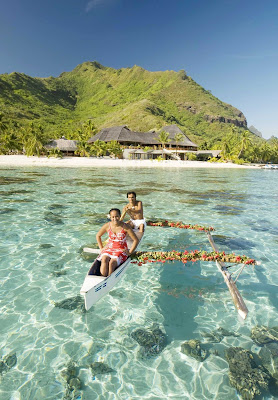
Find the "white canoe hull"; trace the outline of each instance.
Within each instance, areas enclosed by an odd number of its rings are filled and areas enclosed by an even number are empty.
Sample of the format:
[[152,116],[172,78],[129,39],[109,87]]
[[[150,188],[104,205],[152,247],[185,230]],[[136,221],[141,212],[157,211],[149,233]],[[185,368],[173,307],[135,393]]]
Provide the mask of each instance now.
[[80,293],[84,298],[86,310],[89,310],[92,306],[112,289],[121,279],[125,273],[129,264],[131,260],[129,257],[122,265],[118,268],[108,277],[99,276],[93,275],[86,275],[84,282],[81,288]]

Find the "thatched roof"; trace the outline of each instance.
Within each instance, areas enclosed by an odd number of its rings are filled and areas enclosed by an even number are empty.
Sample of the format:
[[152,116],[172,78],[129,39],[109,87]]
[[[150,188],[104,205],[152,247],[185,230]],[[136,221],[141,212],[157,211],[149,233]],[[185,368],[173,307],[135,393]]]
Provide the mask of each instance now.
[[[106,142],[115,140],[121,143],[135,143],[146,146],[149,145],[158,145],[162,144],[156,139],[158,137],[159,133],[153,131],[149,132],[135,132],[130,130],[125,124],[121,126],[113,127],[103,129],[89,140],[88,143],[94,143],[97,139]],[[184,135],[180,128],[175,125],[171,125],[165,127],[162,129],[169,133],[169,138],[172,141],[168,144],[176,145],[180,146],[193,147],[197,148],[197,145],[192,142],[186,135]],[[174,136],[178,133],[182,133],[185,139],[177,143],[174,139]],[[170,132],[167,131],[170,130]]]
[[140,140],[137,135],[136,132],[130,131],[128,127],[124,125],[120,126],[105,128],[95,135],[90,139],[89,139],[88,143],[93,143],[97,140],[100,140],[105,142],[114,141],[114,140],[120,142],[128,142],[132,143],[136,142],[140,143]]
[[168,125],[170,126],[165,126],[158,132],[164,131],[168,133],[169,133],[169,139],[171,139],[171,142],[174,143],[176,143],[175,142],[174,138],[176,134],[182,134],[185,138],[185,139],[177,143],[177,145],[185,146],[198,147],[195,143],[191,141],[177,125]]
[[48,149],[52,149],[57,148],[61,151],[69,151],[73,152],[76,151],[77,147],[77,142],[79,141],[73,140],[68,140],[64,138],[60,138],[60,139],[51,140],[45,147]]

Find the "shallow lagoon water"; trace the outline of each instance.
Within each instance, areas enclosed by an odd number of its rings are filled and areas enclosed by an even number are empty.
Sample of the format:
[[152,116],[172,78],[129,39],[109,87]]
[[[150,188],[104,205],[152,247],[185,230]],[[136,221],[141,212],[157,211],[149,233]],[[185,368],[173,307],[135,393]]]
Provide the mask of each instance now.
[[[167,169],[42,168],[0,168],[0,222],[1,336],[0,357],[16,352],[17,364],[1,376],[0,396],[2,400],[45,399],[54,400],[66,398],[66,384],[60,373],[71,361],[76,364],[78,377],[83,384],[76,397],[84,400],[101,399],[238,399],[237,391],[229,384],[227,362],[223,354],[229,346],[239,346],[258,353],[258,347],[250,338],[250,331],[256,325],[277,326],[278,247],[277,172],[257,170]],[[115,206],[121,208],[126,202],[125,191],[135,189],[138,197],[144,203],[146,219],[158,218],[213,226],[215,240],[221,250],[247,255],[261,261],[261,266],[245,268],[237,285],[250,311],[245,323],[239,320],[228,291],[214,263],[199,262],[184,265],[180,263],[135,265],[131,264],[121,283],[86,314],[80,306],[72,310],[55,307],[55,303],[77,296],[90,263],[81,257],[80,250],[82,246],[95,243],[95,234],[105,221],[108,210]],[[210,248],[205,233],[169,228],[148,227],[141,249],[154,249],[158,250]],[[131,335],[137,328],[151,329],[154,325],[167,335],[167,346],[155,356],[144,356],[139,345]],[[210,354],[203,363],[181,353],[181,343],[191,339],[200,339]],[[227,336],[219,343],[211,343],[204,338],[204,333],[210,333],[221,326],[239,336]],[[96,362],[105,364],[111,371],[104,374],[93,373],[89,365]],[[262,399],[275,399],[270,393],[263,393]]]

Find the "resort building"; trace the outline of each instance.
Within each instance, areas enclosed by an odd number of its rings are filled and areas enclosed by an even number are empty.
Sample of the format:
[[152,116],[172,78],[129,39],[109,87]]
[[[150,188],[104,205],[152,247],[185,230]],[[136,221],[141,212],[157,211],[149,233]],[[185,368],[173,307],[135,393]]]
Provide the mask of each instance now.
[[[103,129],[89,140],[88,143],[93,143],[98,140],[106,142],[115,141],[126,147],[123,152],[123,158],[136,159],[153,159],[162,156],[167,159],[182,159],[185,157],[178,155],[189,151],[192,152],[197,152],[197,145],[190,140],[181,130],[177,125],[171,125],[163,127],[159,132],[152,131],[148,132],[136,132],[132,131],[125,125],[121,126],[111,127]],[[161,131],[165,131],[169,134],[167,143],[162,144],[157,138]],[[183,139],[177,142],[174,137],[178,134],[183,134]],[[152,148],[147,150],[146,148]]]
[[[123,145],[128,146],[151,146],[157,149],[162,148],[162,144],[157,140],[157,138],[160,132],[151,131],[149,132],[136,132],[132,131],[125,125],[122,126],[112,127],[102,129],[101,131],[90,139],[89,139],[88,143],[94,143],[97,139],[105,142],[116,141]],[[190,140],[180,129],[177,125],[173,125],[162,127],[161,131],[166,131],[169,135],[169,142],[165,144],[165,148],[177,148],[191,150],[197,150],[197,145]],[[185,138],[177,143],[174,138],[176,134],[182,134]]]
[[45,147],[47,150],[56,149],[60,150],[65,156],[72,156],[77,149],[77,140],[67,140],[63,135],[62,138],[53,140],[50,141]]
[[[190,153],[196,155],[199,160],[206,160],[213,157],[218,158],[222,150],[198,150],[197,145],[188,138],[177,125],[171,125],[163,127],[159,132],[152,131],[148,132],[135,132],[130,130],[126,125],[112,127],[105,128],[88,140],[88,143],[92,144],[98,140],[105,142],[115,141],[119,143],[123,146],[123,159],[128,159],[141,160],[162,158],[164,159],[185,160],[189,157]],[[68,140],[63,136],[62,138],[50,141],[45,147],[49,150],[52,149],[57,149],[67,156],[73,156],[77,148],[78,140]],[[165,131],[169,134],[167,143],[163,143],[159,142],[158,137],[161,131]],[[177,134],[181,134],[181,140],[177,141],[175,139]]]

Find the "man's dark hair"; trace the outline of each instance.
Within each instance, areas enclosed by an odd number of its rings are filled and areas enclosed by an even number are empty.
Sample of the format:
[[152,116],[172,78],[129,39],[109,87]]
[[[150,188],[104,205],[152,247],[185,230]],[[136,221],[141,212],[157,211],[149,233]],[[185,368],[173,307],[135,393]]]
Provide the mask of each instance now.
[[132,194],[135,196],[136,199],[136,193],[133,191],[129,191],[131,192],[127,192],[127,199],[129,195]]
[[117,208],[112,208],[111,210],[110,208],[109,214],[113,211],[119,212],[118,213],[121,217],[121,211]]

